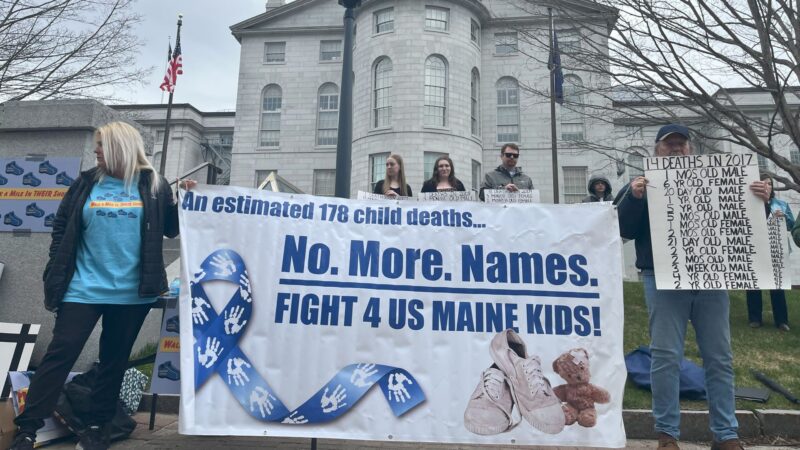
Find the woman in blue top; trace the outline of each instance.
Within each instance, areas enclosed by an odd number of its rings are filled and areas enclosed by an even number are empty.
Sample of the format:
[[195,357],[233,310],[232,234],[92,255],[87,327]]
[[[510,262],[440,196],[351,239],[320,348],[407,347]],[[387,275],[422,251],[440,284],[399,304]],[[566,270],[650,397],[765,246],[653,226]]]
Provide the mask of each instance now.
[[[762,174],[761,181],[767,181],[770,193],[769,201],[765,205],[765,211],[767,215],[771,214],[784,217],[786,221],[786,225],[788,230],[793,228],[795,221],[794,217],[788,203],[775,197],[772,178],[766,174]],[[789,331],[788,318],[788,310],[784,291],[779,289],[770,290],[770,296],[773,313],[774,323],[777,328],[782,331]],[[748,290],[746,293],[748,312],[748,318],[750,327],[757,328],[762,325],[762,295],[760,290]]]
[[83,418],[88,426],[76,448],[85,450],[106,449],[109,444],[104,428],[114,416],[121,383],[135,338],[156,297],[167,289],[162,252],[163,236],[174,237],[178,234],[177,207],[167,181],[155,171],[145,155],[143,141],[137,130],[124,122],[114,122],[99,128],[95,133],[97,166],[79,175],[60,203],[54,222],[48,262],[44,272],[45,308],[57,312],[52,340],[31,381],[24,411],[15,421],[19,430],[11,449],[31,449],[37,431],[52,414],[66,378],[98,321],[102,318],[102,332],[100,337],[98,374],[92,390],[93,409]]

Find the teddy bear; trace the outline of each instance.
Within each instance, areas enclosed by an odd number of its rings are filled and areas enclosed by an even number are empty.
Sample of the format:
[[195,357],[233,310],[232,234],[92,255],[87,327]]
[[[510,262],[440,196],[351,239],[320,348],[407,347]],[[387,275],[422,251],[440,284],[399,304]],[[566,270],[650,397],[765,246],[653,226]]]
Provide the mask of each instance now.
[[589,357],[588,352],[582,348],[576,348],[562,354],[553,362],[553,370],[568,382],[554,388],[555,395],[563,402],[562,406],[565,416],[565,425],[571,425],[576,422],[583,427],[592,427],[596,424],[597,414],[595,408],[595,403],[607,403],[611,400],[608,391],[589,382],[590,378]]

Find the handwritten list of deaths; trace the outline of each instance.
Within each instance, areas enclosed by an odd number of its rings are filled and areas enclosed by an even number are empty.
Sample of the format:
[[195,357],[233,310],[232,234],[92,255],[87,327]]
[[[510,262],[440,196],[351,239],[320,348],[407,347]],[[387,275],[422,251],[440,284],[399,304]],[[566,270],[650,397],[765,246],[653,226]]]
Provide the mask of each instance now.
[[764,203],[750,191],[750,184],[759,179],[755,154],[711,154],[670,157],[645,158],[645,176],[648,180],[647,195],[657,288],[664,289],[710,290],[715,289],[769,289],[778,288],[772,262]]

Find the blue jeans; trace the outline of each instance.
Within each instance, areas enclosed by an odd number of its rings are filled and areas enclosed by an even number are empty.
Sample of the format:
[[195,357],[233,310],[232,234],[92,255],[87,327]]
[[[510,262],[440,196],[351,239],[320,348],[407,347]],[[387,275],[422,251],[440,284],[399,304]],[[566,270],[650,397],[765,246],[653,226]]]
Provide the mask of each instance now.
[[727,291],[691,291],[657,290],[653,271],[643,271],[644,290],[648,309],[651,342],[650,347],[652,357],[651,376],[653,398],[652,405],[656,431],[679,438],[680,429],[679,366],[684,354],[684,345],[688,322],[691,321],[696,333],[696,339],[702,357],[710,418],[710,428],[717,442],[737,438],[738,423],[735,414],[734,382],[729,317],[729,299]]

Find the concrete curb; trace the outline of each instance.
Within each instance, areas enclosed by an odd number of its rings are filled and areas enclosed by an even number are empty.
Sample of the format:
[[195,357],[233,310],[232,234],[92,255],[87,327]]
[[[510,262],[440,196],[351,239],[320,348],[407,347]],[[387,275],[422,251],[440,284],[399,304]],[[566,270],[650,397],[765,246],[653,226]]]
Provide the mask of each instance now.
[[[739,424],[739,434],[742,439],[783,439],[796,440],[800,439],[800,411],[786,410],[737,410],[736,413]],[[714,439],[709,430],[709,415],[707,411],[681,411],[681,440],[692,442],[709,442]],[[653,417],[650,410],[623,410],[623,419],[628,439],[653,439],[655,435]],[[156,404],[156,412],[163,414],[177,414],[179,409],[180,397],[159,395]],[[149,412],[152,399],[152,394],[145,393],[140,403],[138,411]]]

